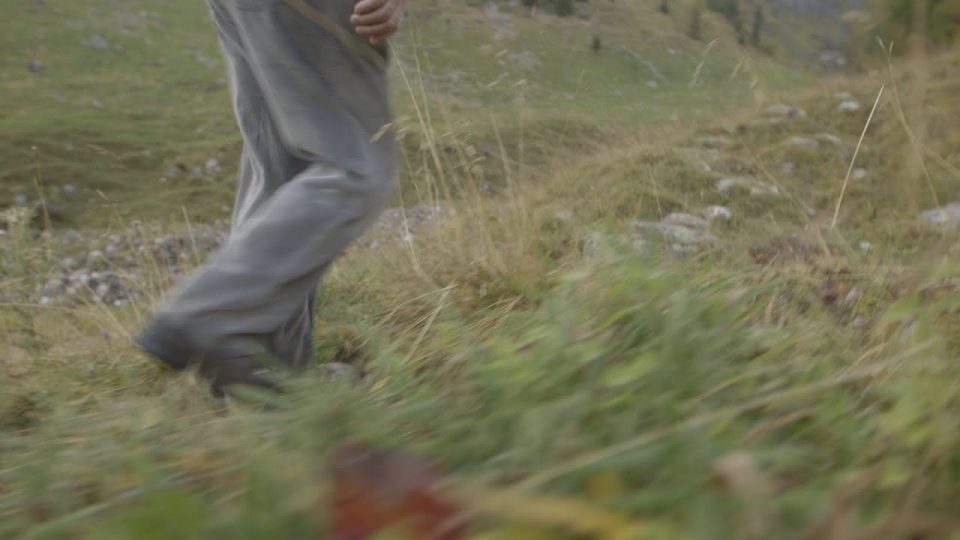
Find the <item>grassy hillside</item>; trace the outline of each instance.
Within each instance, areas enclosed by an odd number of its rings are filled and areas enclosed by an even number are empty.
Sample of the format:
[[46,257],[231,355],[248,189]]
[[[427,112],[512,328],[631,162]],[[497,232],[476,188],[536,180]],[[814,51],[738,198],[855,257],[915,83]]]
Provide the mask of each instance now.
[[[727,45],[727,35],[704,56],[704,44],[681,37],[682,20],[656,19],[653,5],[600,2],[595,21],[510,14],[513,35],[482,31],[495,15],[455,2],[422,5],[398,47],[398,109],[407,127],[404,203],[440,202],[445,216],[395,241],[387,233],[351,250],[331,271],[318,305],[318,365],[283,397],[254,396],[225,404],[213,401],[191,375],[173,376],[148,363],[128,342],[175,273],[200,262],[217,207],[227,204],[236,142],[216,70],[188,55],[213,47],[200,11],[187,2],[145,2],[136,12],[147,27],[127,34],[97,26],[135,3],[45,1],[20,12],[32,22],[4,33],[4,89],[21,107],[1,113],[3,189],[28,191],[36,164],[24,144],[38,146],[44,189],[52,191],[67,174],[76,179],[83,233],[35,235],[29,230],[45,217],[9,209],[0,259],[0,538],[327,538],[330,531],[331,449],[352,437],[410,451],[442,465],[454,496],[470,511],[471,538],[850,539],[957,538],[960,430],[956,289],[959,215],[924,212],[960,200],[959,56],[954,53],[862,78],[812,81]],[[86,262],[102,281],[106,272],[137,293],[117,308],[97,301],[93,290],[49,299],[43,290],[50,276],[77,273],[64,254]],[[189,170],[221,152],[223,158],[213,181],[189,178]],[[167,44],[154,71],[144,70],[148,39]],[[76,47],[96,32],[122,50]],[[156,176],[180,161],[188,171],[158,187]],[[593,24],[605,29],[601,57],[590,52]],[[93,66],[56,68],[59,56],[87,58]],[[45,63],[41,73],[19,72],[34,55]],[[526,74],[523,51],[534,51],[540,67]],[[134,171],[151,171],[142,185],[128,181]],[[104,109],[80,107],[87,97],[101,99]],[[55,106],[55,88],[73,97]],[[397,487],[384,478],[383,497]]]
[[[66,228],[101,227],[116,219],[182,218],[181,206],[197,221],[225,217],[240,143],[229,106],[218,47],[201,1],[49,1],[24,4],[8,0],[16,17],[3,22],[0,88],[7,104],[0,113],[0,201],[9,205],[24,197],[38,200],[37,176]],[[416,151],[425,135],[415,102],[437,134],[471,142],[486,150],[496,150],[498,133],[508,154],[517,159],[522,136],[528,162],[563,139],[573,146],[598,142],[643,125],[673,123],[750,102],[754,82],[781,89],[801,79],[770,63],[744,56],[733,46],[718,46],[703,55],[704,43],[689,41],[676,31],[684,23],[656,12],[652,2],[597,4],[591,20],[526,13],[519,9],[473,8],[461,1],[415,2],[408,30],[395,44],[400,68],[394,69],[397,113],[408,127],[408,148]],[[595,54],[590,46],[593,34],[601,36],[603,49]]]

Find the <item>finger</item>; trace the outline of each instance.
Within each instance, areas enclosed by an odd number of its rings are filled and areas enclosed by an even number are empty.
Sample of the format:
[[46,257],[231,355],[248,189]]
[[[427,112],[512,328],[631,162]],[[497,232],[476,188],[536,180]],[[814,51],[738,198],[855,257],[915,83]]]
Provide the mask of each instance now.
[[373,25],[363,26],[356,27],[357,34],[373,38],[388,37],[396,32],[399,27],[399,18],[393,17],[385,22]]
[[380,44],[387,41],[391,37],[399,30],[399,24],[397,24],[395,29],[387,33],[376,35],[369,38],[370,43],[374,45]]
[[395,7],[390,3],[388,2],[378,10],[361,15],[354,14],[351,18],[351,22],[355,27],[366,26],[374,26],[389,21],[395,11]]
[[361,15],[376,11],[383,7],[385,5],[389,3],[389,0],[362,0],[356,4],[354,10],[354,14]]

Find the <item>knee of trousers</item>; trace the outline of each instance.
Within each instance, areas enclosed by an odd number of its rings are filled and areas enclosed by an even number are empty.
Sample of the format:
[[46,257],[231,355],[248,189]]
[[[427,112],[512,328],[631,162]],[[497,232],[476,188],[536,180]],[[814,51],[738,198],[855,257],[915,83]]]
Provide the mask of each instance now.
[[397,175],[391,168],[371,166],[370,171],[358,172],[348,171],[327,161],[317,161],[308,166],[305,171],[292,180],[286,189],[290,191],[286,196],[293,199],[308,200],[318,197],[322,198],[333,197],[343,203],[342,210],[357,212],[360,216],[379,212],[388,204],[396,189]]

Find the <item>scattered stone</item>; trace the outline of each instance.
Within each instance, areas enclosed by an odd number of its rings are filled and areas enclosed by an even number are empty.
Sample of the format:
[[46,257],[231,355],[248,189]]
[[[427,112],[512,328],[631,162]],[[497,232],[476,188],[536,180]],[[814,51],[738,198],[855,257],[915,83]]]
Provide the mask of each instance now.
[[708,206],[703,210],[703,214],[709,222],[720,220],[729,221],[733,216],[732,211],[726,207],[722,206]]
[[871,251],[873,246],[871,242],[865,241],[861,241],[859,244],[859,248],[861,252],[867,253]]
[[205,165],[205,169],[209,172],[213,173],[221,171],[221,165],[219,159],[211,158],[206,161]]
[[634,235],[631,237],[618,237],[595,231],[590,233],[584,238],[582,252],[585,258],[592,259],[613,253],[616,246],[620,245],[625,247],[629,246],[638,253],[645,253],[648,247],[647,241],[640,235]]
[[197,166],[192,169],[191,174],[194,178],[199,178],[203,176],[203,169],[199,166]]
[[867,179],[869,173],[866,168],[858,167],[853,170],[851,174],[851,178],[856,181],[861,181]]
[[72,270],[76,268],[78,263],[74,257],[66,257],[61,260],[60,266],[65,270]]
[[43,286],[42,291],[44,297],[56,296],[56,295],[64,290],[64,283],[62,278],[52,278]]
[[648,233],[652,232],[657,234],[665,240],[673,244],[678,244],[682,246],[690,246],[713,245],[717,243],[718,239],[710,233],[690,227],[662,222],[660,223],[640,221],[634,221],[629,225],[635,232],[642,233]]
[[63,186],[63,193],[67,196],[73,196],[77,194],[78,190],[76,186],[72,184],[67,184]]
[[95,293],[98,299],[102,300],[110,293],[111,289],[110,285],[106,283],[100,283],[97,287]]
[[354,378],[359,374],[355,367],[345,363],[339,362],[331,362],[323,364],[326,373],[326,377],[333,380],[350,379]]
[[96,108],[104,108],[104,105],[102,101],[98,99],[94,99],[92,100],[91,101],[91,106],[95,107]]
[[740,190],[744,190],[755,196],[770,195],[779,195],[780,193],[777,187],[751,177],[730,177],[718,181],[716,186],[718,191],[725,194]]
[[841,138],[835,135],[828,133],[822,133],[817,136],[819,139],[836,146],[840,146],[844,143]]
[[67,244],[74,244],[79,242],[84,239],[83,235],[77,231],[71,229],[66,231],[62,233],[62,240]]
[[447,79],[452,83],[456,85],[461,84],[465,82],[467,78],[467,73],[461,70],[453,69],[447,72]]
[[713,172],[713,168],[724,158],[724,154],[720,150],[711,148],[676,148],[674,152],[676,156],[689,166],[697,170],[708,173]]
[[170,165],[166,170],[163,176],[169,179],[173,179],[178,177],[182,173],[186,170],[181,166],[177,165]]
[[951,204],[937,208],[921,212],[920,219],[932,225],[947,228],[960,229],[960,203],[951,203]]
[[676,212],[668,215],[662,220],[662,223],[672,225],[678,225],[686,227],[703,229],[707,227],[708,223],[705,219],[689,214]]
[[822,51],[819,58],[819,65],[821,69],[834,72],[842,70],[848,66],[848,61],[846,57],[842,52],[834,50]]
[[796,170],[796,164],[792,162],[785,162],[781,167],[781,171],[785,174],[793,174]]
[[112,259],[116,257],[120,253],[120,249],[116,245],[111,243],[106,246],[104,252],[107,258]]
[[27,68],[30,72],[34,73],[38,73],[43,71],[45,67],[43,63],[39,60],[35,59],[28,62]]
[[790,141],[790,145],[798,148],[809,149],[815,149],[819,146],[819,142],[815,139],[810,137],[795,136]]
[[107,262],[106,256],[99,250],[92,250],[87,256],[86,262],[87,266],[91,268],[104,266]]
[[775,104],[766,108],[764,113],[768,116],[792,120],[797,119],[801,119],[806,117],[806,112],[798,107],[784,104]]
[[837,107],[837,111],[839,112],[854,113],[860,111],[862,107],[861,103],[857,101],[851,99],[847,99],[840,102]]
[[28,206],[29,202],[29,198],[24,194],[17,194],[14,198],[14,204],[19,207],[24,207]]
[[106,50],[110,48],[110,45],[107,39],[103,36],[99,34],[96,34],[90,37],[82,43],[85,47],[97,50]]

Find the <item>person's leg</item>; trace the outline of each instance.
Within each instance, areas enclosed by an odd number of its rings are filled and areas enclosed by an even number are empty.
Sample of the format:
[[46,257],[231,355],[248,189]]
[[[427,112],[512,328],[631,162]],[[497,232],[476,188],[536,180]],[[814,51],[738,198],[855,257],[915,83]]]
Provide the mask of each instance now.
[[[305,168],[307,162],[294,157],[287,152],[273,122],[265,99],[243,49],[239,30],[228,11],[213,2],[211,9],[227,63],[234,108],[244,143],[240,166],[232,229],[236,230],[252,215],[283,185],[292,179]],[[268,339],[267,349],[287,366],[301,369],[313,361],[314,351],[312,332],[315,291],[311,291],[302,306]]]
[[[278,189],[304,169],[306,163],[285,151],[282,141],[274,125],[265,99],[244,52],[238,29],[227,11],[214,4],[211,5],[212,17],[216,25],[227,64],[233,103],[244,144],[240,166],[232,229],[237,230]],[[303,306],[268,339],[267,350],[288,366],[294,368],[304,367],[313,360],[314,352],[312,333],[315,291],[311,291]]]
[[[180,355],[193,353],[222,357],[251,356],[265,349],[288,353],[292,363],[309,361],[310,299],[325,268],[348,244],[362,234],[384,208],[395,183],[395,145],[391,138],[375,136],[389,121],[385,76],[380,68],[352,55],[353,51],[278,2],[266,1],[247,5],[241,0],[211,1],[220,31],[228,24],[228,54],[236,84],[237,116],[247,142],[234,233],[207,266],[191,276],[159,313],[147,336],[176,336]],[[243,87],[258,89],[266,107],[256,107],[244,99]],[[174,366],[163,346],[151,348],[147,342],[147,349]],[[299,173],[271,186],[287,167]],[[258,145],[269,139],[276,139],[273,144]]]

